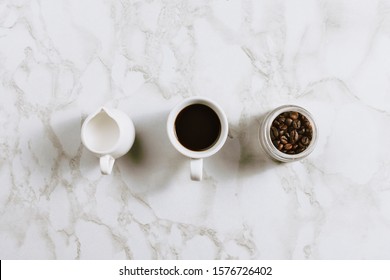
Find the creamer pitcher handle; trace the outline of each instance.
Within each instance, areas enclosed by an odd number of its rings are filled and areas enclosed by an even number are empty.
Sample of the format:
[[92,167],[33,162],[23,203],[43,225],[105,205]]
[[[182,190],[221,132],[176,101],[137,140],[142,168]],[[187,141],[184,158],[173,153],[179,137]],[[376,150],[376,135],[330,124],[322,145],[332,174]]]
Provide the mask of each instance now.
[[203,176],[203,160],[202,158],[194,159],[196,158],[191,158],[190,167],[191,180],[197,181],[201,181]]
[[105,175],[107,175],[111,174],[115,160],[111,155],[105,155],[101,157],[100,158],[100,165],[101,173]]

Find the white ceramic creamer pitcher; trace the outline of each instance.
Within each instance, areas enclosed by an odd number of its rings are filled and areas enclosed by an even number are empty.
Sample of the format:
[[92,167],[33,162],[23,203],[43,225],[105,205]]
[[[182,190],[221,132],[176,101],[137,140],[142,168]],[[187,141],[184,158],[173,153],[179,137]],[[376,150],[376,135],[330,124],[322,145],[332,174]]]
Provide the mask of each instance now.
[[100,168],[103,175],[111,174],[114,163],[116,159],[126,154],[133,145],[135,137],[135,129],[133,123],[127,114],[119,110],[102,107],[94,113],[88,116],[83,123],[81,130],[81,139],[84,146],[98,157],[100,158]]

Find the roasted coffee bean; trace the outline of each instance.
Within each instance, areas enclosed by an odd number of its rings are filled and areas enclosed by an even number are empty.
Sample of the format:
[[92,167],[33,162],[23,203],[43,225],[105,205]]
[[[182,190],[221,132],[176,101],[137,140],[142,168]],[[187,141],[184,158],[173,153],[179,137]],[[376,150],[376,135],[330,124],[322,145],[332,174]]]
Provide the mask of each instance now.
[[293,147],[292,144],[288,143],[284,145],[284,148],[287,150],[289,150]]
[[293,128],[296,129],[300,128],[301,126],[301,121],[299,120],[294,120],[293,123]]
[[298,139],[299,134],[298,133],[296,130],[292,130],[290,134],[290,141],[293,143],[295,143]]
[[272,123],[270,131],[270,135],[273,145],[280,151],[284,153],[291,154],[298,154],[302,152],[309,146],[313,136],[313,129],[311,124],[309,120],[304,116],[298,112],[292,111],[288,111],[282,113],[275,118]]
[[308,145],[310,141],[308,137],[305,136],[301,139],[301,143],[306,146]]
[[294,120],[298,119],[299,115],[299,113],[297,112],[292,111],[292,113],[291,111],[289,115],[290,117],[290,118]]
[[282,136],[280,139],[280,142],[283,144],[287,144],[288,142],[288,138],[286,136]]
[[272,133],[272,135],[276,138],[280,137],[279,136],[279,133],[277,128],[273,126],[271,127]]

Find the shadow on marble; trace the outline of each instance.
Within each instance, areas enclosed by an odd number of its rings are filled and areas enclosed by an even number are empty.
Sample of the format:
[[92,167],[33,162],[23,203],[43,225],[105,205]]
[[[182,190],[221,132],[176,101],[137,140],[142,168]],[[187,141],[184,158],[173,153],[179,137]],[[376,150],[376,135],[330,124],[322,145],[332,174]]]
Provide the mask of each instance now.
[[166,120],[169,112],[164,111],[140,118],[134,119],[136,130],[136,136],[134,144],[130,151],[121,159],[120,166],[126,180],[133,189],[141,191],[147,187],[148,190],[156,190],[168,186],[171,181],[175,180],[177,174],[186,163],[185,158],[174,149],[169,141],[166,131]]
[[238,138],[240,143],[240,148],[239,173],[240,177],[256,176],[264,172],[278,164],[278,163],[269,158],[262,148],[259,139],[259,130],[262,122],[265,117],[265,114],[255,116],[251,116],[247,121],[245,126],[241,126],[237,127],[238,134]]
[[271,160],[264,152],[260,146],[258,134],[262,116],[253,116],[236,125],[229,124],[229,136],[225,144],[221,150],[210,158],[205,159],[205,173],[209,177],[221,182],[228,182],[234,180],[258,175],[275,166],[277,163]]
[[[79,114],[74,116],[65,115],[60,118],[52,117],[50,125],[51,129],[47,129],[48,139],[56,149],[59,154],[59,158],[56,160],[64,160],[69,163],[69,166],[72,171],[78,170],[79,166],[80,159],[84,152],[84,147],[81,141],[81,127],[83,120]],[[42,140],[41,135],[35,135],[36,139],[41,139],[39,142],[46,154],[52,152],[44,141]],[[92,165],[87,167],[92,169]],[[91,157],[96,158],[92,155],[91,153]]]
[[135,138],[134,143],[131,149],[125,156],[128,160],[132,161],[134,164],[138,164],[142,162],[144,155],[144,153],[142,143],[140,140],[140,138],[139,136]]

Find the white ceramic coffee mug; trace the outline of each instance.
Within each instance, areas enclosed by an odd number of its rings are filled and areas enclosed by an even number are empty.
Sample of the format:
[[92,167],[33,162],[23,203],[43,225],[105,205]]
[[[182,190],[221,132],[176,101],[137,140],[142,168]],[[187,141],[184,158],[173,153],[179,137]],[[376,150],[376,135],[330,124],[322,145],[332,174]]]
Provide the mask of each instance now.
[[[210,99],[201,97],[193,97],[184,100],[172,109],[169,115],[167,123],[167,133],[171,143],[181,154],[190,158],[190,171],[191,179],[197,181],[202,180],[203,174],[203,158],[205,158],[213,155],[221,149],[227,139],[228,131],[228,123],[226,115],[220,106]],[[177,124],[179,115],[190,107],[192,105],[204,105],[211,109],[218,118],[220,126],[215,138],[211,145],[201,150],[194,150],[185,146],[178,135]],[[209,123],[203,119],[200,123],[196,123],[195,126],[207,125]],[[196,142],[196,138],[202,138],[202,135],[196,135],[193,140]],[[193,127],[187,127],[191,130]],[[179,125],[183,127],[183,124]]]
[[100,165],[101,173],[106,175],[111,174],[114,163],[116,159],[124,155],[129,151],[133,144],[135,139],[135,130],[134,125],[130,118],[123,112],[119,110],[106,108],[102,107],[94,113],[88,116],[83,123],[81,130],[81,138],[82,142],[86,148],[100,158]]

